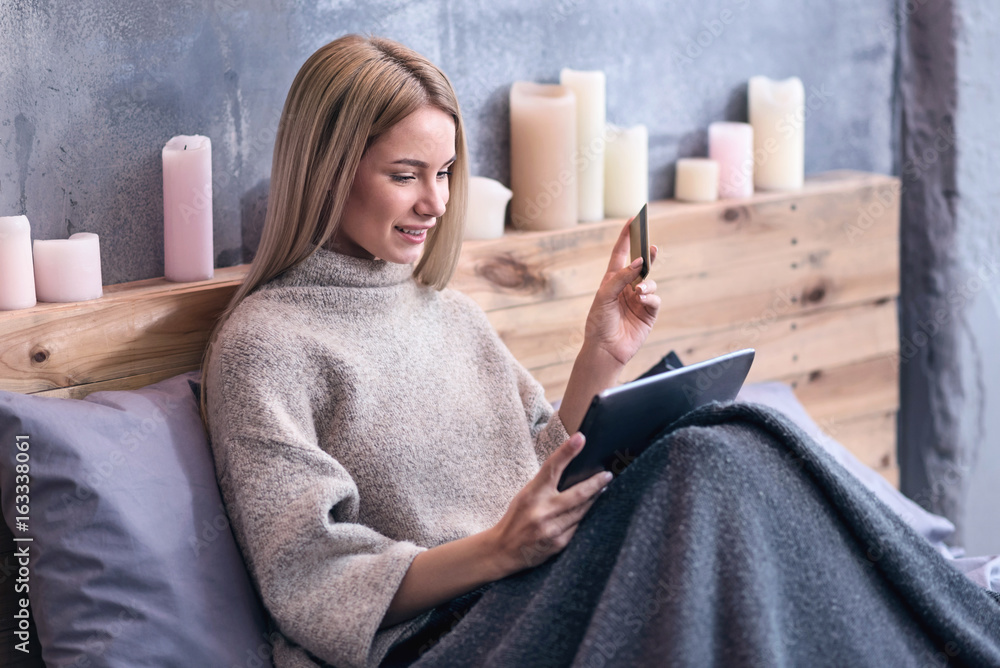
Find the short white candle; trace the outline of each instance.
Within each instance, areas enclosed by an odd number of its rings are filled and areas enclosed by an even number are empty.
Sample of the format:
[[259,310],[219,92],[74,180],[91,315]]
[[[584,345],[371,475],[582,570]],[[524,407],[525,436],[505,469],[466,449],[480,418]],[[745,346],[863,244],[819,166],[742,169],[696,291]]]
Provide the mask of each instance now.
[[33,307],[36,303],[36,299],[30,235],[30,225],[26,216],[0,217],[0,310],[12,310]]
[[608,123],[605,133],[606,140],[605,169],[605,216],[614,218],[633,217],[648,200],[648,131],[644,125],[638,125],[628,128],[622,128]]
[[484,177],[474,176],[469,178],[468,197],[468,204],[464,235],[464,239],[491,239],[501,237],[504,232],[505,216],[507,205],[511,198],[512,192],[498,181]]
[[99,239],[97,234],[82,232],[71,235],[68,239],[34,240],[34,271],[37,296],[39,301],[48,302],[71,302],[84,301],[99,298],[103,295]]
[[710,202],[718,199],[719,165],[716,161],[705,158],[684,158],[677,161],[676,167],[675,190],[675,199],[690,202]]
[[753,156],[753,127],[747,123],[731,122],[714,122],[709,125],[709,157],[719,163],[719,187],[718,196],[722,199],[751,197],[754,191],[753,180],[754,165]]
[[575,226],[578,221],[577,178],[574,156],[576,145],[576,103],[574,94],[568,87],[519,81],[512,85],[510,94],[511,154],[511,220],[516,228],[530,230],[558,229]]
[[164,274],[167,281],[188,282],[210,279],[214,274],[211,142],[207,136],[175,136],[162,149],[164,213]]
[[794,77],[781,81],[774,81],[764,76],[755,76],[750,79],[748,87],[748,99],[749,121],[753,127],[754,141],[754,183],[757,188],[768,190],[792,190],[801,188],[804,181],[804,127],[805,117],[803,84],[799,78]]
[[580,221],[593,221],[602,220],[604,216],[604,132],[606,121],[606,79],[604,71],[580,71],[564,68],[560,74],[560,83],[570,88],[576,97],[577,138],[576,147],[576,160],[578,183],[578,213]]

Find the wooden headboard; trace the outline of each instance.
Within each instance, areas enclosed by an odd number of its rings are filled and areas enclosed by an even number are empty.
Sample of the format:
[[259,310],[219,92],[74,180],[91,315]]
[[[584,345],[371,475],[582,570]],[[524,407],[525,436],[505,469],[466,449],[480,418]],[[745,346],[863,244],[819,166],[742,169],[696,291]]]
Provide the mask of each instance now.
[[[653,333],[622,378],[635,377],[671,349],[688,363],[747,346],[758,350],[749,381],[776,379],[793,384],[800,400],[823,428],[892,481],[896,481],[895,443],[898,381],[899,181],[883,175],[841,171],[811,176],[801,192],[758,194],[749,199],[700,204],[660,201],[649,204],[651,239],[661,250],[653,271],[664,305]],[[76,399],[93,391],[136,388],[198,367],[209,330],[244,275],[248,265],[218,269],[213,279],[192,283],[171,283],[159,278],[104,287],[104,297],[86,302],[38,305],[30,309],[0,312],[0,389]],[[481,305],[512,352],[544,384],[551,401],[561,396],[581,340],[584,318],[623,220],[606,220],[556,232],[511,232],[498,240],[466,242],[452,286],[470,295]]]
[[[758,350],[749,381],[776,379],[793,384],[800,400],[822,427],[892,481],[896,481],[895,418],[898,407],[898,371],[899,181],[883,175],[841,171],[811,176],[801,192],[758,194],[749,199],[697,204],[663,201],[649,204],[650,238],[661,250],[653,271],[664,306],[651,337],[623,374],[623,381],[638,375],[671,349],[688,363],[747,346]],[[0,312],[0,390],[79,399],[92,391],[136,388],[198,367],[210,328],[244,276],[248,265],[217,269],[213,279],[192,283],[171,283],[159,278],[106,286],[100,299]],[[482,306],[512,353],[545,385],[550,401],[562,396],[578,347],[586,314],[623,220],[615,219],[550,232],[511,232],[497,240],[466,242],[452,286],[470,295]]]
[[[749,346],[758,350],[749,381],[780,380],[795,386],[797,396],[820,426],[896,485],[896,434],[898,391],[899,180],[891,177],[857,172],[833,172],[811,176],[800,192],[759,194],[748,199],[699,204],[660,201],[649,204],[650,238],[661,250],[652,272],[664,305],[652,335],[622,377],[635,377],[672,349],[687,363]],[[101,299],[70,304],[40,304],[30,309],[0,312],[0,390],[79,399],[92,391],[134,389],[198,367],[210,329],[248,269],[244,266],[217,269],[213,280],[179,284],[158,278],[105,287]],[[623,220],[608,220],[559,231],[508,234],[498,240],[466,242],[452,286],[470,295],[481,305],[512,352],[544,385],[551,401],[561,396],[580,345],[585,317]],[[9,566],[13,542],[0,522],[0,558]],[[9,612],[0,609],[0,636],[9,633]],[[1,602],[10,582],[0,584]]]

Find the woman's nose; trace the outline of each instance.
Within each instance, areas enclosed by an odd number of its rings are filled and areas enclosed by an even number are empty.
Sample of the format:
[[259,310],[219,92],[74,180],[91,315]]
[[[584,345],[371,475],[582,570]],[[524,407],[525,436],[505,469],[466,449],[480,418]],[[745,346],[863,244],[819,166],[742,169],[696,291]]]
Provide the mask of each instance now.
[[429,184],[423,189],[421,198],[417,203],[417,212],[424,216],[437,218],[443,215],[445,211],[449,196],[449,187],[447,179]]

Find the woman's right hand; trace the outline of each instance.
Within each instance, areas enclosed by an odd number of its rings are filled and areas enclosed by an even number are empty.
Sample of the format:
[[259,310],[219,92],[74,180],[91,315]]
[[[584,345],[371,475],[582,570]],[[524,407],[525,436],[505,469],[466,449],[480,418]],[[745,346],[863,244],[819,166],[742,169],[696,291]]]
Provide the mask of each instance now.
[[499,572],[504,576],[541,564],[551,556],[563,550],[574,534],[579,523],[603,489],[613,479],[610,472],[601,472],[560,492],[556,487],[566,465],[583,449],[584,436],[577,431],[548,457],[532,480],[516,494],[504,516],[491,530],[497,548],[495,558]]

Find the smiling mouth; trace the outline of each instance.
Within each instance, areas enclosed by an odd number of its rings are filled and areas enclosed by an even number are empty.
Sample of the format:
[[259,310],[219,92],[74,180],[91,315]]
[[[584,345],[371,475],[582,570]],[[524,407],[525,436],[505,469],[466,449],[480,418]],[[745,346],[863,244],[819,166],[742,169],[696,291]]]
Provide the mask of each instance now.
[[423,236],[427,232],[427,228],[403,228],[396,225],[395,229],[405,234],[416,237]]

